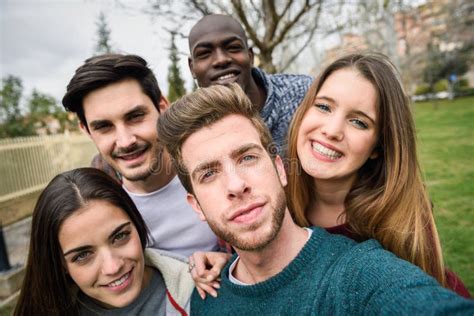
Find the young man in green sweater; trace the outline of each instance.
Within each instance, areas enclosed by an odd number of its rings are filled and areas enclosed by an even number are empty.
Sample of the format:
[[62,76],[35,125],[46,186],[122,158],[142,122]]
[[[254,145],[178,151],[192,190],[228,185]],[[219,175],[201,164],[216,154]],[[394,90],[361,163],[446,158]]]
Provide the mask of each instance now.
[[367,314],[474,314],[474,301],[467,300],[444,288],[418,268],[386,251],[376,241],[371,240],[358,244],[344,237],[331,235],[316,227],[309,229],[301,228],[294,223],[287,208],[284,190],[286,176],[282,161],[273,149],[270,133],[247,97],[237,84],[227,86],[217,86],[201,89],[181,99],[159,118],[158,127],[159,138],[171,155],[181,181],[188,193],[188,201],[203,220],[207,221],[214,232],[233,246],[237,253],[222,272],[221,288],[217,298],[209,297],[202,301],[196,291],[192,297],[191,312],[198,315],[248,315]]

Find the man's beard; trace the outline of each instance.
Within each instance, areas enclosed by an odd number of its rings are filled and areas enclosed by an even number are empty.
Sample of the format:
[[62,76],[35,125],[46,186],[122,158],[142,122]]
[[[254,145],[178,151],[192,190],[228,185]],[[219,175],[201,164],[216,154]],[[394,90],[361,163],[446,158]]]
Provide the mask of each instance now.
[[[250,251],[258,251],[263,249],[274,240],[280,231],[285,214],[286,206],[287,208],[286,197],[282,188],[278,193],[275,202],[275,206],[272,211],[271,231],[264,236],[257,236],[252,241],[244,240],[238,236],[238,233],[230,231],[229,229],[218,224],[214,221],[208,221],[208,223],[213,232],[220,238],[239,250]],[[259,227],[262,223],[256,223],[249,226],[247,230],[253,230]]]

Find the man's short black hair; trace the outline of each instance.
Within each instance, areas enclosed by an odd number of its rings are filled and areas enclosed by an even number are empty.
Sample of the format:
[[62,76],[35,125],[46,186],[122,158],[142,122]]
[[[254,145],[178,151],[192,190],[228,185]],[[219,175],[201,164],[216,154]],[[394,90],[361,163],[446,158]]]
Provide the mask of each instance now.
[[159,112],[159,102],[161,97],[161,93],[156,78],[144,59],[135,55],[109,54],[104,54],[87,59],[84,64],[77,69],[73,77],[68,84],[66,93],[62,99],[62,103],[66,110],[76,113],[81,123],[87,128],[87,124],[84,113],[83,104],[83,99],[88,93],[113,83],[128,79],[135,79],[139,84],[144,93],[149,97]]

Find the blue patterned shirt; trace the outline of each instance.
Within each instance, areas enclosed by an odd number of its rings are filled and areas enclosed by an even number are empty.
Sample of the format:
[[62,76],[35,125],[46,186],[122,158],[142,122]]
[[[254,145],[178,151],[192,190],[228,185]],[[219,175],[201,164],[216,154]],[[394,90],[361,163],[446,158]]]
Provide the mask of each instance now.
[[252,75],[256,82],[265,88],[267,95],[265,103],[261,111],[261,116],[271,133],[274,141],[278,148],[279,153],[286,153],[287,134],[290,122],[297,108],[303,99],[314,78],[306,75],[281,74],[268,74],[258,68],[252,68]]

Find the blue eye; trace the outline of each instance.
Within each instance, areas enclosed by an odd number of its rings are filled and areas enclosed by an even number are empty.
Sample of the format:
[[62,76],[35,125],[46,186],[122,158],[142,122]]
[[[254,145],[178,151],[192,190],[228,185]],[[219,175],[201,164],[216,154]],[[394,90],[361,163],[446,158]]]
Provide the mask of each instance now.
[[320,103],[316,103],[315,106],[317,108],[322,112],[330,112],[330,108],[329,105]]
[[368,125],[364,122],[361,120],[357,119],[353,119],[349,121],[357,128],[362,129],[367,129],[368,127]]
[[253,155],[247,155],[243,157],[242,157],[241,161],[246,162],[252,161],[256,159],[257,159],[257,157]]

